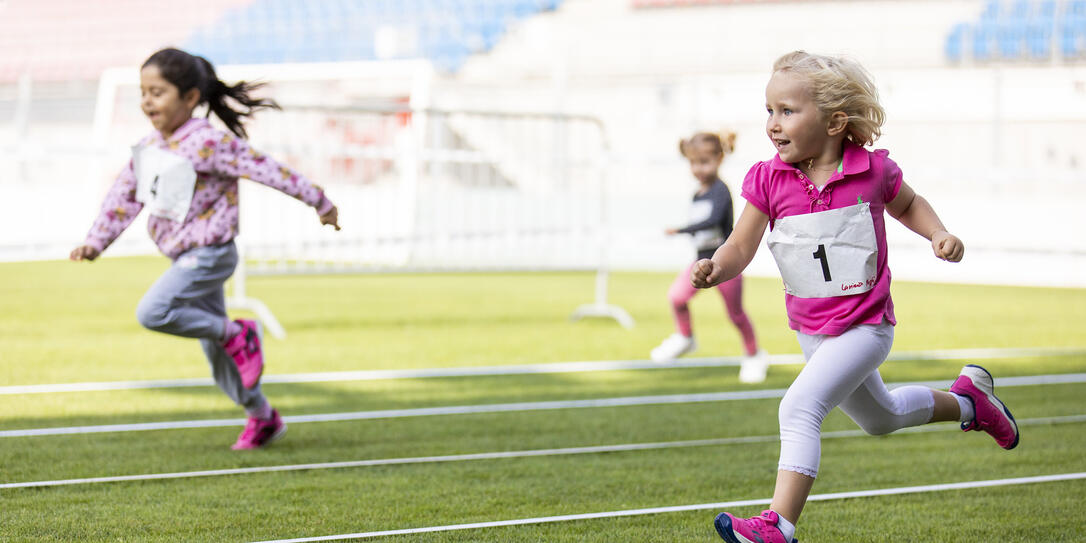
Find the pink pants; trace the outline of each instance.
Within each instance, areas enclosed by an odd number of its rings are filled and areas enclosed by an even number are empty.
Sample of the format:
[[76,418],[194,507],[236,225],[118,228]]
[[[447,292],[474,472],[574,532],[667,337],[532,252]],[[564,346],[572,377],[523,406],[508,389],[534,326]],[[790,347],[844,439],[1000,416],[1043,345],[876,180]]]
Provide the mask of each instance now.
[[[723,299],[729,317],[741,334],[747,355],[754,355],[757,351],[757,343],[752,324],[742,308],[742,276],[740,275],[716,286]],[[688,303],[698,291],[691,283],[691,273],[694,262],[678,275],[667,292],[674,312],[678,332],[687,337],[692,336],[691,319]]]

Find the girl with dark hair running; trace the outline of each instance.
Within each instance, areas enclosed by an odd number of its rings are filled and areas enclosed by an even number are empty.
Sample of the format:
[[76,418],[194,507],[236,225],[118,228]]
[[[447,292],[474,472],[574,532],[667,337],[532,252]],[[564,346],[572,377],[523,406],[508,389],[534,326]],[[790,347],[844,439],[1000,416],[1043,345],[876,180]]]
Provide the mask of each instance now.
[[[140,76],[141,108],[155,129],[133,148],[133,157],[114,182],[85,241],[70,253],[71,260],[95,260],[132,222],[144,207],[149,211],[148,232],[162,253],[174,263],[150,288],[137,306],[137,319],[145,328],[173,335],[199,339],[217,385],[248,413],[248,423],[232,448],[236,450],[260,448],[281,437],[287,426],[261,393],[260,380],[264,366],[261,326],[252,320],[227,318],[223,285],[236,268],[238,256],[234,241],[238,233],[238,177],[245,177],[281,191],[316,209],[320,222],[339,229],[337,208],[316,184],[250,147],[242,121],[258,110],[279,107],[274,101],[251,96],[262,85],[241,82],[231,86],[220,80],[208,60],[177,49],[164,49],[153,54],[142,66]],[[212,112],[226,125],[229,133],[212,127],[207,118]],[[204,104],[209,108],[205,118],[192,117],[195,109]],[[233,109],[227,100],[240,104],[244,109]]]

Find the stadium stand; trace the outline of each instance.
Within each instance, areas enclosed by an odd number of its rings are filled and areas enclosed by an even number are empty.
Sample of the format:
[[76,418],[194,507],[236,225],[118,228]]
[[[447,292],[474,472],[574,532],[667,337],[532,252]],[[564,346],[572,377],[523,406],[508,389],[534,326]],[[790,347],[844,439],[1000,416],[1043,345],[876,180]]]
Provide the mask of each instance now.
[[52,0],[45,2],[30,0],[5,0],[0,7],[0,81],[14,81],[25,74],[37,81],[95,80],[106,67],[138,64],[152,51],[167,45],[180,46],[207,56],[214,64],[249,64],[428,58],[447,73],[457,70],[471,54],[489,51],[514,22],[557,7],[561,0],[336,0],[313,2],[302,0],[192,0],[165,15],[159,3],[136,0]]
[[[782,2],[796,2],[797,0],[632,0],[631,5],[635,8],[666,8],[696,6],[723,5],[746,4],[752,4]],[[798,0],[801,1],[815,2],[820,0]]]
[[988,0],[976,20],[954,24],[945,36],[945,58],[954,64],[968,60],[982,63],[994,61],[1024,62],[1077,61],[1086,56],[1086,0],[1015,0],[1011,2]]
[[321,62],[415,58],[429,58],[439,70],[455,72],[471,54],[489,51],[512,23],[539,13],[556,9],[559,0],[367,0],[316,2],[297,0],[257,0],[226,11],[214,22],[196,29],[184,45],[188,50],[205,56],[217,64],[253,64],[295,62]]
[[14,81],[23,76],[29,76],[36,82],[51,81],[96,80],[105,67],[139,64],[150,53],[164,44],[180,44],[196,26],[209,23],[226,10],[252,0],[187,0],[182,8],[164,14],[160,4],[139,0],[7,0],[0,3],[0,78],[0,82]]

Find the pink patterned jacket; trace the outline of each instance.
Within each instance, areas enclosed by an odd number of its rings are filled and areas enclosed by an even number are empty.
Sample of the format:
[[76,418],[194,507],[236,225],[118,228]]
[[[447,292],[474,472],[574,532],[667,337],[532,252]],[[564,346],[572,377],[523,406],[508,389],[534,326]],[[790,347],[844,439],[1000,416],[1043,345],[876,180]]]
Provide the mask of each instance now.
[[[140,146],[154,146],[180,156],[190,161],[196,173],[194,194],[187,214],[181,222],[153,215],[148,218],[148,232],[163,254],[172,259],[193,248],[227,243],[238,235],[238,177],[244,177],[276,189],[313,207],[322,215],[332,209],[333,203],[326,197],[322,188],[286,167],[251,148],[247,141],[227,132],[212,127],[206,119],[192,118],[179,128],[166,141],[156,130],[142,140]],[[85,243],[102,252],[128,227],[145,206],[136,199],[137,180],[132,160],[118,176],[105,198],[99,215],[86,238]]]

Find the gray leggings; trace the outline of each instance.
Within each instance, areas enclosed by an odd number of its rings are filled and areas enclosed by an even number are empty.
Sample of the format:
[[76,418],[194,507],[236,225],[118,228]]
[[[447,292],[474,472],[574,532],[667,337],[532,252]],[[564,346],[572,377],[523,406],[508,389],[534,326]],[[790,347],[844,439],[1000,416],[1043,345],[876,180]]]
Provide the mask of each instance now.
[[235,270],[238,257],[233,241],[222,245],[194,248],[180,255],[169,269],[150,287],[137,306],[136,315],[140,324],[151,330],[173,335],[199,339],[218,387],[236,403],[250,410],[260,408],[266,401],[258,385],[252,389],[244,389],[234,362],[221,345],[226,319],[225,299],[223,285]]

